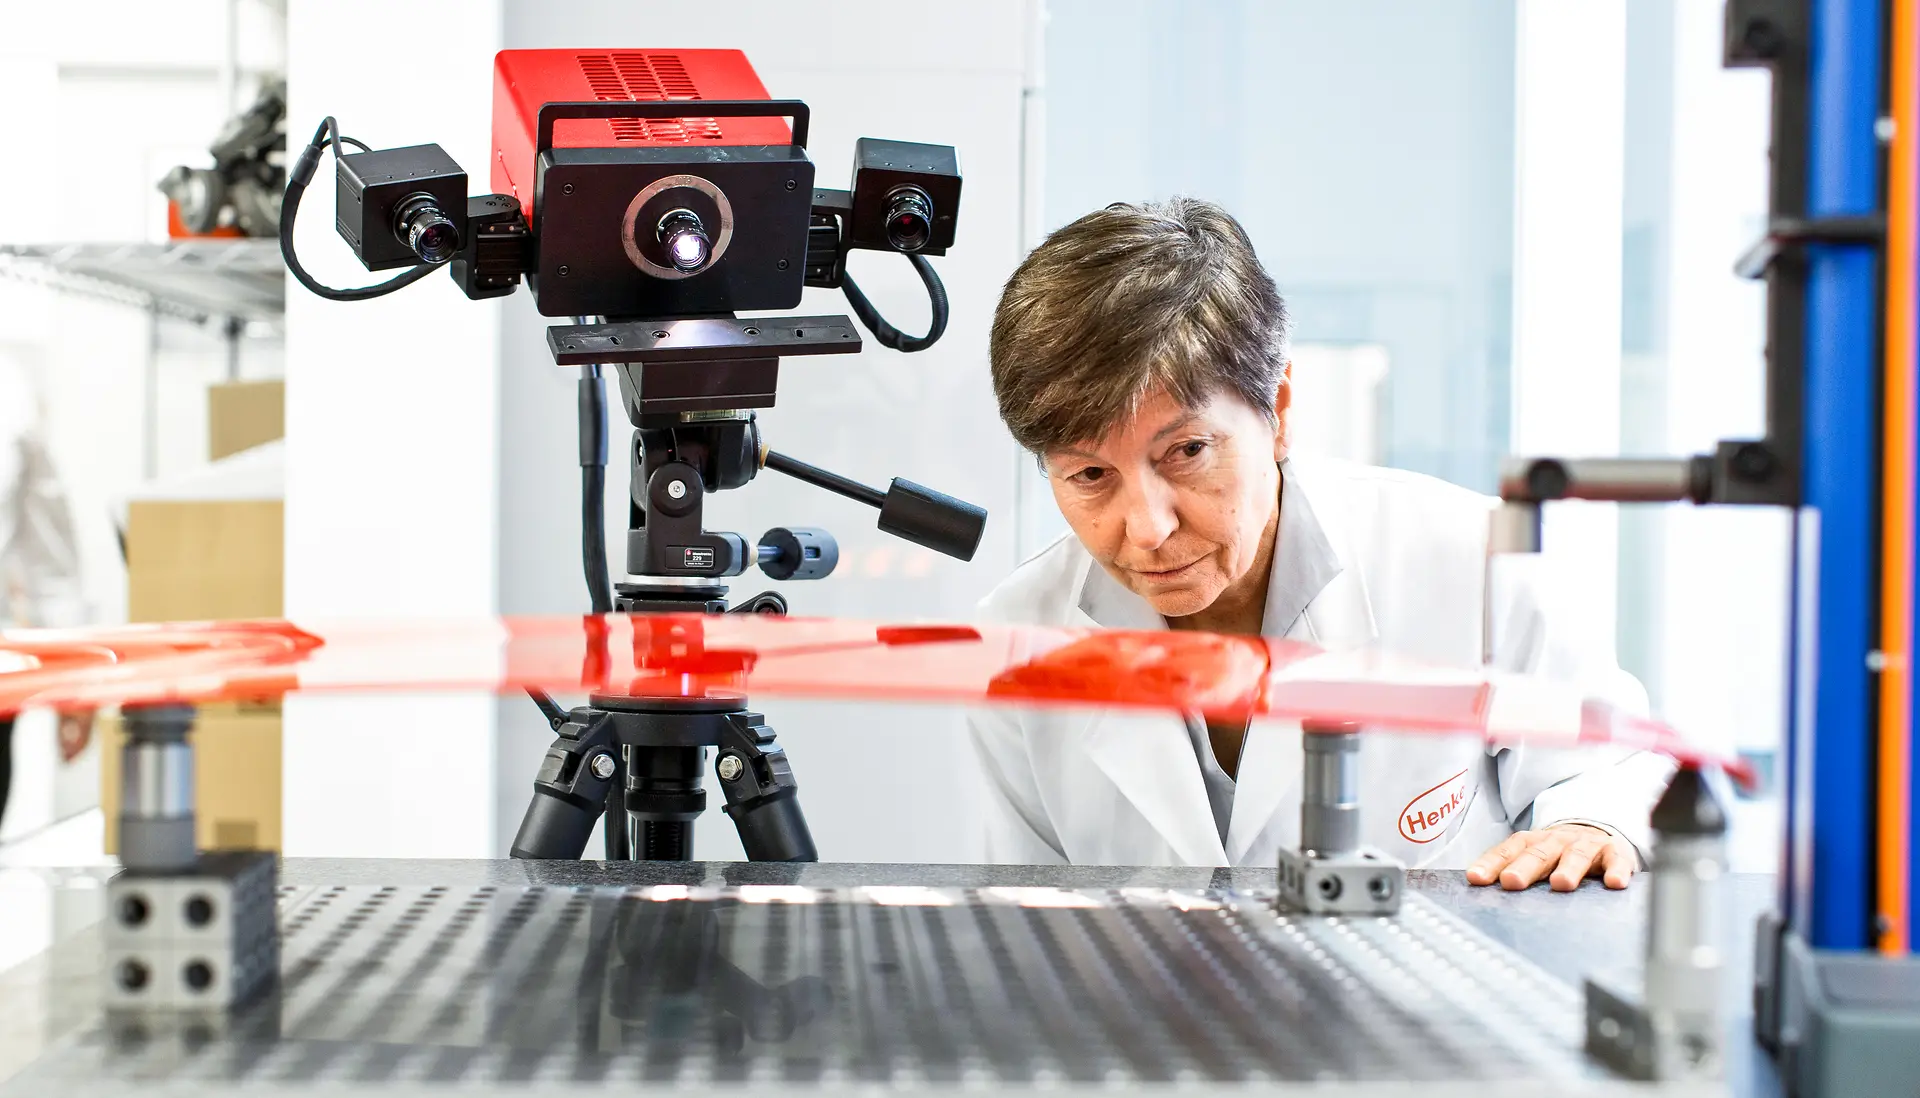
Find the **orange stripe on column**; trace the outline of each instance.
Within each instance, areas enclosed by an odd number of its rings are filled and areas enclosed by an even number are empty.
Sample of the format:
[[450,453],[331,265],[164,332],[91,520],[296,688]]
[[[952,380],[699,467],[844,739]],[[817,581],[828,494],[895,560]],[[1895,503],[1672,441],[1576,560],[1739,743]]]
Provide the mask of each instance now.
[[1905,953],[1909,949],[1908,916],[1910,900],[1912,681],[1916,461],[1920,456],[1915,437],[1916,368],[1915,305],[1917,148],[1920,114],[1916,109],[1916,45],[1920,32],[1915,13],[1920,0],[1892,0],[1890,94],[1895,133],[1889,159],[1886,294],[1882,581],[1882,655],[1877,792],[1876,908],[1881,917],[1877,943],[1883,954]]

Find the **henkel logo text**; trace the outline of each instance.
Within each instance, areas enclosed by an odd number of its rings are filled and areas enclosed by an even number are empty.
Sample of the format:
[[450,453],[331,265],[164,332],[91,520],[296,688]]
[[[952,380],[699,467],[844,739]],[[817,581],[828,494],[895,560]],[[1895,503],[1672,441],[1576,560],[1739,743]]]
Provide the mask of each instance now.
[[1401,836],[1411,842],[1421,844],[1433,841],[1445,833],[1453,816],[1464,809],[1467,802],[1467,770],[1463,770],[1412,799],[1401,812],[1398,827]]

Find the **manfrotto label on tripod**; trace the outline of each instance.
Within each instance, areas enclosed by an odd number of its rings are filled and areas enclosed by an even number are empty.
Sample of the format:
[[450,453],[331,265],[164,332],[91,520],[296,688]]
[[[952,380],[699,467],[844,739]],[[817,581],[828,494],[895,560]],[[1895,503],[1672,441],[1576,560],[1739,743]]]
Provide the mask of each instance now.
[[714,567],[715,559],[715,551],[709,547],[682,547],[683,560],[682,567],[691,570],[710,570]]

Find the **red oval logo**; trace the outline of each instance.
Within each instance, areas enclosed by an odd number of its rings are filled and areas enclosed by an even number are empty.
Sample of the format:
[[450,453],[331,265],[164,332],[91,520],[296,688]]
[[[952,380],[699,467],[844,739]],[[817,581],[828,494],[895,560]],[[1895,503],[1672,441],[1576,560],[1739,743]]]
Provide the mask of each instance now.
[[1414,797],[1400,813],[1398,828],[1400,835],[1408,841],[1417,844],[1425,844],[1443,836],[1455,814],[1465,810],[1468,792],[1466,780],[1469,770],[1463,770]]

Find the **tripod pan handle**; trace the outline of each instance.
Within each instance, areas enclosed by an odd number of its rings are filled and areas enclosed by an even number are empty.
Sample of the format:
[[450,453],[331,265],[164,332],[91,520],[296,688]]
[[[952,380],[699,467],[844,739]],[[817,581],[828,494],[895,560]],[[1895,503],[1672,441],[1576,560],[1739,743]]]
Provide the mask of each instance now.
[[963,561],[971,561],[983,536],[987,515],[983,508],[903,479],[894,479],[881,507],[878,525],[880,530]]

